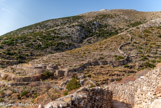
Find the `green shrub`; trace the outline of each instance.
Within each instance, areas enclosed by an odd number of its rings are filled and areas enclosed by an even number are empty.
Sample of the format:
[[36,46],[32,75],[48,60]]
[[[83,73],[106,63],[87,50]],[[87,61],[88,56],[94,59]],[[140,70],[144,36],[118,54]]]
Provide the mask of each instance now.
[[41,44],[36,44],[34,47],[35,50],[42,50],[43,48]]
[[150,33],[152,32],[148,30],[144,30],[144,33]]
[[117,78],[116,81],[121,81],[123,79],[121,78]]
[[74,89],[76,89],[82,86],[80,85],[79,81],[75,78],[74,78],[72,79],[68,82],[67,87],[68,91],[70,91]]
[[65,96],[68,95],[68,91],[65,91],[64,94]]
[[127,64],[124,65],[125,68],[129,68],[130,66]]
[[3,102],[5,100],[2,98],[0,98],[0,102]]
[[99,28],[98,32],[96,34],[97,37],[107,38],[118,34],[118,31],[117,30],[113,31],[108,31],[103,29],[105,28]]
[[157,37],[161,38],[161,35],[160,35]]
[[25,59],[25,55],[19,54],[17,54],[16,57],[17,60],[24,60]]
[[94,88],[96,86],[92,84],[88,87],[90,88]]
[[23,91],[20,95],[20,97],[26,96],[29,92],[27,91]]
[[45,71],[42,75],[46,77],[47,78],[51,77],[52,75],[53,74],[49,71]]
[[119,61],[120,60],[125,58],[122,56],[115,56],[115,60]]
[[88,77],[91,77],[91,74],[87,74],[84,76]]
[[3,49],[3,47],[4,46],[0,45],[0,49]]
[[148,68],[154,68],[156,66],[154,64],[147,62],[146,61],[143,65],[143,67]]
[[99,57],[99,60],[104,60],[104,57],[100,56],[102,57]]
[[156,60],[151,60],[152,63],[156,63]]
[[38,95],[35,91],[33,94],[34,99],[35,98],[39,96]]
[[145,56],[142,56],[141,60],[144,61],[149,59]]
[[95,17],[97,18],[95,19],[100,19],[101,20],[105,18],[105,19],[110,18],[111,19],[115,17],[116,17],[116,15],[108,14],[103,14]]
[[143,51],[139,49],[138,51],[139,53],[143,53]]
[[9,39],[9,40],[2,41],[1,44],[3,44],[11,46],[15,44],[13,39]]
[[130,24],[129,26],[130,26],[134,27],[139,25],[143,23],[139,21],[137,21],[135,22]]

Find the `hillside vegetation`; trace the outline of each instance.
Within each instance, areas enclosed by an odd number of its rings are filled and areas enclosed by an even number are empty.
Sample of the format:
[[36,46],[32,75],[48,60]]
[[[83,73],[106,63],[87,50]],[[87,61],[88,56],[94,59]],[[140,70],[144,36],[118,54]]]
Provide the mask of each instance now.
[[19,29],[6,34],[0,37],[0,84],[4,86],[0,88],[0,101],[3,102],[15,103],[16,102],[41,104],[44,105],[62,96],[70,94],[79,88],[82,87],[92,88],[98,86],[102,87],[111,83],[112,82],[119,82],[135,80],[136,78],[146,74],[146,70],[153,69],[157,63],[161,62],[161,16],[160,12],[141,12],[133,10],[101,10],[103,11],[91,12],[75,16],[49,20]]
[[67,50],[71,50],[71,49],[80,47],[85,45],[94,43],[100,40],[110,37],[119,33],[131,27],[137,26],[148,21],[157,17],[158,13],[150,13],[140,12],[133,10],[113,10],[109,11],[91,12],[76,16],[62,18],[50,20],[39,23],[33,25],[18,29],[18,30],[8,33],[0,37],[0,55],[1,59],[0,63],[1,67],[5,67],[9,65],[12,65],[30,61],[41,56],[42,56],[53,53],[60,52]]

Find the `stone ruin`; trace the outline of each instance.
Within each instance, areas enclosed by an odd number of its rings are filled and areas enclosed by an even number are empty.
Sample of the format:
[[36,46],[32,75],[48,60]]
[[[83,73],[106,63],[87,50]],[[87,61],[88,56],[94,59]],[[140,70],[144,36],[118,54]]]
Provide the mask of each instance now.
[[125,83],[112,83],[101,88],[100,87],[92,88],[84,88],[79,90],[74,93],[64,97],[58,99],[45,105],[45,108],[161,108],[161,64],[158,64],[156,68],[148,72],[145,75],[141,76],[134,81],[130,81]]
[[60,98],[52,102],[51,102],[44,106],[44,108],[112,108],[112,92],[111,92],[107,90],[105,90],[99,87],[95,88],[88,89],[86,88],[81,88],[81,89],[77,91],[73,94]]

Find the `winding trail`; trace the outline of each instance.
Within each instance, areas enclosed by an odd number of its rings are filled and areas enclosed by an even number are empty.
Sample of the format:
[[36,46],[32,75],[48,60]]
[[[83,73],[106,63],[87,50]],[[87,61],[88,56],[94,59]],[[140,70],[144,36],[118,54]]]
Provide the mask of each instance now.
[[[129,57],[129,55],[121,49],[123,48],[123,47],[132,43],[132,38],[130,34],[128,34],[129,38],[129,41],[125,43],[123,43],[123,44],[119,46],[118,51],[125,56],[125,59]],[[126,31],[124,34],[127,33]]]

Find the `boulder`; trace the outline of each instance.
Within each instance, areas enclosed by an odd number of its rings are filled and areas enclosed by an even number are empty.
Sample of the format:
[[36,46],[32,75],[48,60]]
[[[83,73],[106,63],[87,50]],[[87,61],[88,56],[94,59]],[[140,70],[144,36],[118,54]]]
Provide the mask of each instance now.
[[34,67],[34,69],[46,69],[47,65],[46,67],[46,64],[36,64]]
[[56,70],[55,75],[55,77],[63,77],[65,75],[65,71],[61,70]]
[[161,108],[161,98],[159,99],[154,100],[151,106],[151,108]]
[[53,69],[58,69],[58,65],[50,64],[46,66],[48,67],[47,68],[48,70]]

